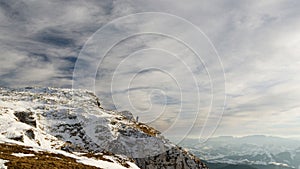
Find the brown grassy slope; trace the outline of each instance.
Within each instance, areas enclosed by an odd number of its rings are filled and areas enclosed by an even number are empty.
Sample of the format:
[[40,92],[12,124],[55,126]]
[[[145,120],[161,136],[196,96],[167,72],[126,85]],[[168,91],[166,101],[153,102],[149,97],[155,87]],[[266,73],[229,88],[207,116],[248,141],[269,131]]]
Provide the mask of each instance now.
[[[10,161],[4,164],[9,167],[7,168],[10,169],[50,169],[48,168],[55,169],[66,169],[64,168],[71,169],[97,169],[97,167],[85,165],[81,163],[76,162],[76,160],[72,158],[59,154],[55,154],[47,152],[37,152],[29,150],[27,150],[31,147],[19,146],[21,145],[8,144],[0,143],[0,159],[8,160]],[[35,154],[34,155],[36,156],[24,157],[18,157],[11,155],[13,153]]]

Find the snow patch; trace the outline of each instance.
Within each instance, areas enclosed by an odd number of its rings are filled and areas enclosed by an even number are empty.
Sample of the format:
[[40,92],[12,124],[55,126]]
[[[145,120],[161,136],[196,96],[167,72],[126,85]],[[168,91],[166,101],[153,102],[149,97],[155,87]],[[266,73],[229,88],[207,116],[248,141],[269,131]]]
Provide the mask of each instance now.
[[0,169],[7,169],[7,166],[5,166],[5,163],[10,161],[6,160],[0,159]]
[[30,154],[18,153],[12,153],[11,155],[18,157],[29,157],[36,156],[34,154]]
[[280,166],[289,167],[289,165],[282,163],[273,162],[269,162],[269,164],[276,165],[276,166]]

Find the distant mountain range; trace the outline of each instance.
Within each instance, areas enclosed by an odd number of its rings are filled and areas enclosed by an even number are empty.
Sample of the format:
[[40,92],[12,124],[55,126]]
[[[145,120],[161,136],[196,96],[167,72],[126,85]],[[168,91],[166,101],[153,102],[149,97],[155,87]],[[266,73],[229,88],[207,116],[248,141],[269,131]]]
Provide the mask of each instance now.
[[201,144],[198,139],[186,139],[181,145],[188,148],[192,152],[199,157],[205,160],[209,163],[208,165],[211,169],[232,168],[240,168],[247,169],[245,168],[268,169],[275,169],[300,168],[300,141],[295,139],[290,139],[270,136],[258,135],[254,135],[250,136],[240,137],[224,136],[212,138]]

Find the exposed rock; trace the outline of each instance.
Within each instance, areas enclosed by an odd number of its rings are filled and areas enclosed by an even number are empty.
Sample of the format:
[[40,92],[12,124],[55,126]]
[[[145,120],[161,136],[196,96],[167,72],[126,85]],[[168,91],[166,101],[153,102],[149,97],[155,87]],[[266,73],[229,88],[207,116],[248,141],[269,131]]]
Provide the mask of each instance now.
[[133,114],[129,111],[122,111],[118,113],[122,114],[121,115],[125,117],[129,120],[134,120],[134,118]]
[[19,120],[21,122],[25,123],[34,127],[36,127],[36,121],[34,117],[33,118],[33,113],[31,112],[15,112],[14,114]]
[[158,165],[162,169],[176,169],[197,168],[204,169],[208,167],[203,163],[196,157],[189,153],[181,150],[177,147],[174,147],[161,154],[154,156],[143,158],[137,158],[135,159],[137,163],[138,166],[144,169],[156,169]]
[[33,130],[31,129],[30,129],[25,132],[25,133],[27,137],[31,139],[35,139],[35,135]]
[[17,141],[24,142],[24,138],[23,135],[19,135],[21,136],[9,137],[7,138]]

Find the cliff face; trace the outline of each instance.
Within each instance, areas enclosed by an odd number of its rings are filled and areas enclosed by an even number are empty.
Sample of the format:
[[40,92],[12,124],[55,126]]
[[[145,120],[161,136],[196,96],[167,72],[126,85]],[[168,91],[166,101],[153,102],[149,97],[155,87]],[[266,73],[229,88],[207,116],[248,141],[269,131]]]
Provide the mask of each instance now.
[[[61,150],[71,153],[77,152],[88,153],[101,153],[112,154],[116,161],[122,161],[130,164],[130,159],[134,161],[140,168],[194,168],[208,168],[200,160],[189,153],[176,146],[160,135],[159,131],[142,123],[136,122],[129,112],[115,112],[102,109],[97,97],[90,92],[81,90],[42,88],[6,89],[2,88],[0,91],[0,120],[1,124],[0,131],[0,140],[13,140],[17,143],[23,144],[29,146],[38,147],[49,150]],[[134,168],[133,164],[128,166]]]
[[152,169],[156,169],[159,165],[159,168],[166,169],[195,169],[193,168],[201,169],[205,169],[209,168],[196,157],[188,152],[178,147],[172,147],[172,148],[161,154],[154,156],[144,158],[140,158],[136,159],[136,164],[142,168]]

